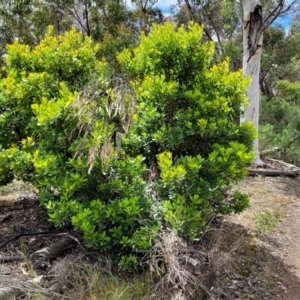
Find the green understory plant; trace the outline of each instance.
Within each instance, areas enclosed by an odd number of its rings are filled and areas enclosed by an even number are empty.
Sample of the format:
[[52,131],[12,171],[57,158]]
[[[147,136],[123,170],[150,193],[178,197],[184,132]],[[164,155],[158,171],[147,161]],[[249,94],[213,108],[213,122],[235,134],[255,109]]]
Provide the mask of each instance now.
[[214,215],[242,211],[248,204],[247,197],[237,191],[231,200],[224,197],[224,189],[230,182],[241,179],[246,173],[245,168],[252,160],[251,144],[255,134],[252,125],[248,123],[239,124],[240,108],[247,101],[244,93],[250,80],[243,78],[242,71],[230,72],[228,59],[218,65],[212,65],[214,49],[213,43],[204,43],[201,39],[203,28],[191,22],[187,31],[183,26],[177,29],[170,22],[162,26],[154,26],[150,36],[142,36],[140,45],[133,51],[125,50],[119,56],[119,60],[125,72],[129,74],[137,99],[136,111],[133,116],[131,128],[122,140],[122,150],[129,155],[142,154],[149,170],[156,170],[155,174],[156,200],[162,203],[164,222],[188,239],[196,239],[205,226],[209,218]]
[[299,164],[300,160],[299,150],[300,142],[300,105],[299,101],[300,89],[300,81],[291,82],[286,80],[277,81],[277,94],[270,100],[263,98],[262,100],[261,117],[261,123],[259,131],[261,143],[261,150],[277,150],[270,153],[272,155],[284,160]]
[[108,254],[116,260],[121,267],[129,269],[136,268],[140,260],[157,241],[161,229],[174,230],[186,239],[195,240],[207,225],[208,220],[215,215],[242,211],[248,204],[248,198],[237,191],[232,198],[225,197],[224,189],[230,182],[240,180],[246,173],[245,168],[253,159],[251,147],[255,132],[251,124],[238,122],[241,108],[246,101],[245,91],[250,80],[243,78],[242,71],[230,72],[228,59],[218,65],[212,65],[213,44],[202,42],[202,26],[191,23],[187,31],[183,26],[177,29],[170,22],[160,26],[154,26],[148,37],[142,36],[140,45],[132,51],[128,49],[117,55],[123,74],[116,76],[104,59],[99,61],[96,55],[102,44],[96,44],[73,29],[63,35],[55,35],[51,29],[39,45],[32,49],[17,42],[6,49],[8,54],[0,83],[1,90],[0,97],[0,178],[3,184],[15,177],[32,182],[39,190],[41,203],[48,208],[50,220],[58,226],[70,223],[83,234],[87,246]]
[[277,227],[278,223],[282,221],[283,216],[281,211],[277,210],[276,210],[272,212],[267,211],[260,213],[256,216],[257,222],[257,226],[258,230],[263,231],[271,231],[275,229]]

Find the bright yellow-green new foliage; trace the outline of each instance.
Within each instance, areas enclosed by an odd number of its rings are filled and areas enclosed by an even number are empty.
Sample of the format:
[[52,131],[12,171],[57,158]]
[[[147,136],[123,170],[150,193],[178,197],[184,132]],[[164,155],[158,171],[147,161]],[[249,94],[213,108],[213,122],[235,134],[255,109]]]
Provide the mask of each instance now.
[[245,92],[250,80],[243,77],[242,71],[230,72],[228,59],[218,65],[211,65],[214,48],[213,43],[202,43],[202,27],[191,22],[187,31],[184,27],[175,29],[173,24],[167,23],[162,26],[154,26],[149,37],[142,36],[141,43],[133,52],[125,51],[119,55],[119,60],[126,72],[130,74],[137,99],[136,111],[131,128],[123,140],[123,148],[132,155],[142,153],[150,169],[159,169],[156,184],[158,193],[157,198],[161,201],[164,221],[184,236],[190,238],[197,238],[210,217],[216,214],[242,211],[248,204],[247,197],[237,192],[232,199],[225,199],[223,190],[230,182],[241,179],[246,173],[245,168],[253,158],[251,146],[255,133],[251,124],[247,123],[239,124],[241,109],[247,102]]
[[202,38],[202,27],[191,23],[188,29],[182,27],[175,29],[173,24],[167,23],[161,26],[154,26],[149,36],[142,36],[140,44],[133,51],[125,50],[117,56],[123,73],[116,76],[104,60],[97,60],[97,53],[104,46],[94,44],[90,39],[73,30],[57,37],[50,28],[44,39],[34,48],[16,43],[7,47],[5,74],[0,81],[0,180],[8,183],[14,176],[33,182],[40,192],[40,201],[48,208],[50,220],[58,226],[70,223],[83,234],[87,246],[104,252],[112,256],[122,267],[131,268],[137,267],[139,261],[157,240],[159,231],[166,228],[177,231],[184,238],[197,239],[213,215],[242,211],[248,204],[247,197],[237,192],[231,199],[225,198],[223,190],[230,182],[241,179],[246,172],[245,168],[252,160],[251,146],[255,133],[250,123],[239,124],[240,109],[246,101],[245,91],[250,80],[243,78],[242,71],[230,72],[228,60],[218,65],[212,65],[213,43],[203,43]]

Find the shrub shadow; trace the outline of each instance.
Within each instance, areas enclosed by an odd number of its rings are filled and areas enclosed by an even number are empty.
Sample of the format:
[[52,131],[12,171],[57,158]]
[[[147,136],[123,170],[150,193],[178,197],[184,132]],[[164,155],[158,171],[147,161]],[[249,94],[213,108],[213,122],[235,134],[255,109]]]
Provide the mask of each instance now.
[[293,266],[288,265],[283,261],[282,256],[276,249],[280,246],[275,238],[266,234],[255,236],[244,227],[225,219],[217,224],[213,224],[212,228],[203,235],[198,245],[201,249],[205,248],[212,253],[212,262],[216,275],[216,280],[214,285],[210,292],[210,296],[205,299],[223,299],[230,300],[235,299],[280,300],[284,299],[291,300],[295,300],[300,299],[300,281],[293,271]]

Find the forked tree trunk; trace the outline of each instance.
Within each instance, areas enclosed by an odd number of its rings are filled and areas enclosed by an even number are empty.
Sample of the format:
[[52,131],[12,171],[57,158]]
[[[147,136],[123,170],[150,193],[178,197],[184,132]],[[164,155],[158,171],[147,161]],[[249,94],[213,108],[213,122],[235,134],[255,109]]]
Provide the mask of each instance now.
[[[246,109],[241,121],[252,121],[255,128],[258,130],[259,124],[259,111],[260,89],[259,83],[260,67],[263,37],[263,24],[262,9],[259,0],[244,0],[243,3],[244,14],[243,21],[243,71],[245,76],[251,76],[251,82],[247,92],[250,104]],[[258,138],[256,138],[254,142],[254,151],[256,155],[255,162],[256,165],[262,165],[264,164],[259,155]]]

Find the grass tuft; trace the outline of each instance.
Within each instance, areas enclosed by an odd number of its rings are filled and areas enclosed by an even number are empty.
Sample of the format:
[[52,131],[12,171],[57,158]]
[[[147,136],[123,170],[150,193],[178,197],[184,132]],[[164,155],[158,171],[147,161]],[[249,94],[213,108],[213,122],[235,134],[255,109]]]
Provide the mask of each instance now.
[[279,222],[281,222],[283,218],[282,212],[278,210],[274,210],[276,211],[270,212],[268,211],[257,214],[256,217],[257,229],[260,231],[270,231],[275,230]]
[[124,273],[116,275],[107,267],[103,267],[103,263],[90,264],[92,263],[78,262],[74,263],[66,262],[66,271],[63,277],[59,277],[64,290],[63,295],[67,298],[81,300],[137,300],[142,299],[147,293],[152,283],[149,273],[134,274],[132,273],[126,274]]

